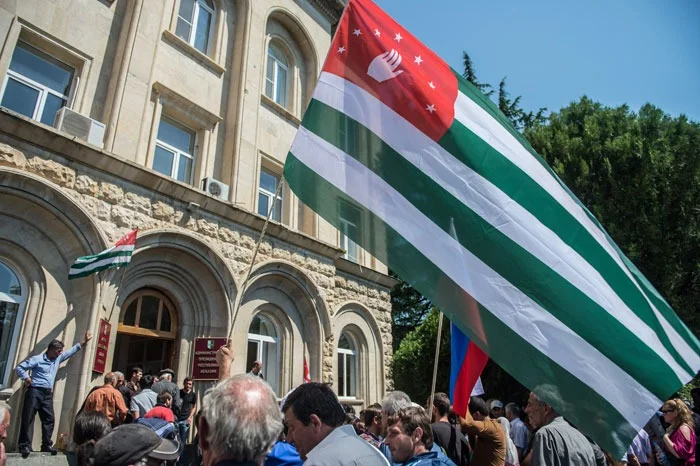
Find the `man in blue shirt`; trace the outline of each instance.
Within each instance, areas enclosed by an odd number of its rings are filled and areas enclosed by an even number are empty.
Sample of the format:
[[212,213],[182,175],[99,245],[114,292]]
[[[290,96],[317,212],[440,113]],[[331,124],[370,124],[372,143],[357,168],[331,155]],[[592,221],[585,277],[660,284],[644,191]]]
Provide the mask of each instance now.
[[[53,398],[53,388],[58,368],[62,362],[67,360],[79,351],[92,337],[91,332],[86,332],[83,340],[65,352],[63,352],[64,344],[59,340],[54,340],[50,342],[45,353],[33,356],[19,364],[15,370],[18,377],[24,381],[25,393],[18,446],[23,457],[27,457],[31,451],[31,437],[35,417],[38,411],[42,426],[42,442],[41,451],[55,455],[57,451],[51,439],[54,425]],[[31,375],[27,373],[31,370]]]

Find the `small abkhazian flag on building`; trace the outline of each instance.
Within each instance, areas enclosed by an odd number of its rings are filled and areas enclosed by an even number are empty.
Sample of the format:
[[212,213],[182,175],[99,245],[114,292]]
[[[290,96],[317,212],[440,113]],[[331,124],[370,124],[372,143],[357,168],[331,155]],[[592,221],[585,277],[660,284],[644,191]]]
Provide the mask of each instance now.
[[[339,230],[349,222],[356,226],[346,234],[433,302],[488,356],[615,456],[622,457],[632,439],[663,402],[700,370],[700,343],[637,268],[626,258],[604,229],[504,117],[495,104],[369,0],[349,0],[313,94],[287,158],[284,174],[293,192]],[[475,306],[465,306],[465,296],[475,299]]]
[[75,262],[71,265],[69,272],[69,279],[83,277],[110,268],[120,267],[129,263],[135,246],[138,229],[135,229],[123,237],[113,246],[95,255],[78,257]]
[[468,408],[470,397],[485,394],[481,381],[480,376],[488,360],[488,356],[465,335],[453,322],[451,328],[451,356],[450,379],[450,399],[457,414],[464,417]]

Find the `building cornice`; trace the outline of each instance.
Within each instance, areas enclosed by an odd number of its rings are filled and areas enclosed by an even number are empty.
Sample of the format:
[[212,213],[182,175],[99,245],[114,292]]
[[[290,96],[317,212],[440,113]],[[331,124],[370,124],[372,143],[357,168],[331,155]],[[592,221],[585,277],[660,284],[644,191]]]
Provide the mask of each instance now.
[[313,6],[327,18],[331,24],[335,24],[339,21],[346,4],[348,0],[308,0],[311,5]]
[[400,282],[392,277],[376,271],[340,257],[338,257],[335,261],[336,270],[350,274],[362,279],[382,285],[388,289],[392,288]]

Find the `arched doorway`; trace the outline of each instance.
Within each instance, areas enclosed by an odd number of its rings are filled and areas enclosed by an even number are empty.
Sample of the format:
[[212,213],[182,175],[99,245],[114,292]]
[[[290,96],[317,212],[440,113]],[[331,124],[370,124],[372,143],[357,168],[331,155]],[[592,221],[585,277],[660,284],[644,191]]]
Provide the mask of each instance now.
[[153,289],[141,289],[130,296],[126,301],[120,316],[112,367],[116,370],[120,370],[127,374],[130,367],[137,366],[142,367],[144,374],[157,374],[161,369],[173,367],[173,359],[175,351],[175,340],[177,336],[178,322],[177,313],[174,306],[168,297],[160,291]]

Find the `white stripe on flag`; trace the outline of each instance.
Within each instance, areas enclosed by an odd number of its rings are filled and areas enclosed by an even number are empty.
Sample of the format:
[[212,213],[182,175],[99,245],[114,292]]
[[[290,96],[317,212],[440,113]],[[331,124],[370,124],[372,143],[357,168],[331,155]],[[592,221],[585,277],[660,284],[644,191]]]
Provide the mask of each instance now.
[[320,76],[313,98],[347,115],[378,135],[391,147],[453,196],[577,288],[626,327],[651,349],[664,358],[683,384],[692,377],[677,362],[660,340],[657,334],[624,303],[596,269],[527,210],[486,179],[461,162],[431,139],[426,136],[390,108],[360,87],[333,74],[324,72]]
[[132,256],[117,256],[115,257],[110,257],[102,259],[92,263],[84,268],[75,268],[71,267],[69,271],[69,275],[73,275],[85,273],[105,265],[114,264],[119,264],[126,263],[130,262]]
[[[644,425],[662,401],[594,347],[483,263],[447,233],[436,226],[421,212],[374,173],[356,160],[301,126],[291,149],[292,154],[307,166],[338,189],[346,193],[386,222],[456,283],[516,333],[527,338],[530,344],[606,399],[637,430]],[[647,413],[639,406],[655,407]],[[463,257],[467,263],[459,263],[454,257]],[[511,311],[515,305],[519,312]]]
[[79,257],[75,260],[75,264],[86,263],[92,262],[100,259],[106,254],[115,252],[128,251],[133,252],[135,245],[131,244],[126,244],[128,245],[113,246],[95,255],[91,256],[83,256]]
[[[700,357],[675,330],[657,310],[637,283],[614,249],[607,240],[606,236],[569,194],[557,181],[508,130],[476,103],[460,92],[457,97],[454,108],[456,119],[519,168],[544,189],[575,218],[608,253],[638,289],[654,312],[675,349],[691,367],[700,369]],[[691,379],[681,378],[684,383]]]

